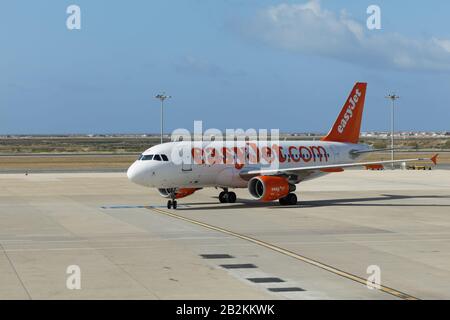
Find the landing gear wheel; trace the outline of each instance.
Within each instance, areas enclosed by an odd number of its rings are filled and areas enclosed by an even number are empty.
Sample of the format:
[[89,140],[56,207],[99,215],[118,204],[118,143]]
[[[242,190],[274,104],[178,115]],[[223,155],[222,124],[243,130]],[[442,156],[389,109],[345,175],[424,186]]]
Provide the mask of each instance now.
[[236,198],[237,198],[235,193],[233,192],[228,192],[227,195],[227,202],[230,203],[234,203],[236,202]]
[[281,205],[296,205],[298,200],[297,201],[297,197],[295,193],[290,193],[284,197],[279,199],[280,206]]
[[220,203],[225,203],[227,202],[226,199],[227,201],[226,196],[226,192],[222,191],[221,193],[220,191],[219,198]]
[[222,191],[219,195],[219,201],[222,203],[235,203],[236,199],[236,195],[234,192]]
[[291,193],[287,195],[287,199],[288,205],[296,205],[297,203],[297,197],[295,193]]
[[167,189],[168,190],[170,190],[170,200],[168,200],[167,204],[167,208],[170,209],[172,208],[175,209],[177,208],[177,201],[175,200],[176,198],[176,190],[175,188]]

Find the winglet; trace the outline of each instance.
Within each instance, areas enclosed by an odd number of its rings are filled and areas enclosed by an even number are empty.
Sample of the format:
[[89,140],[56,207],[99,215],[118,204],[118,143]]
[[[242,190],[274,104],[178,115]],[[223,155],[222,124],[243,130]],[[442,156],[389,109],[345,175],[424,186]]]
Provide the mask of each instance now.
[[434,156],[429,159],[434,163],[435,166],[437,163],[437,158],[439,154],[435,154]]

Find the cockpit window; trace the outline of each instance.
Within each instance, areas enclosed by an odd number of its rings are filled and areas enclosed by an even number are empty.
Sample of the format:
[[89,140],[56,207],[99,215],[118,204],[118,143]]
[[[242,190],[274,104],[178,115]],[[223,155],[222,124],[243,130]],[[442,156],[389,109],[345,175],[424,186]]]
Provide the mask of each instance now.
[[143,156],[139,159],[144,161],[147,160],[151,160],[153,159],[153,155],[141,155]]
[[164,161],[169,161],[167,155],[163,154],[158,154],[154,155],[153,154],[149,155],[143,155],[139,156],[138,160],[144,161],[147,160]]

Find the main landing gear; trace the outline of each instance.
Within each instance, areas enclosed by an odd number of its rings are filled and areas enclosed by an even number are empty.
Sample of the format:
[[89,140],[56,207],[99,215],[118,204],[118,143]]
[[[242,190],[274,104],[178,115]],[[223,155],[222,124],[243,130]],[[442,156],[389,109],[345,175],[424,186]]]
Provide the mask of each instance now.
[[167,204],[167,208],[169,209],[174,208],[172,209],[177,209],[177,201],[175,200],[176,198],[176,194],[175,189],[172,189],[170,192],[170,194],[171,200],[168,200]]
[[235,203],[236,201],[236,194],[233,192],[229,192],[228,189],[224,189],[219,195],[219,201],[222,203]]
[[295,193],[290,193],[284,197],[279,199],[280,206],[281,205],[296,205],[297,203],[297,197]]

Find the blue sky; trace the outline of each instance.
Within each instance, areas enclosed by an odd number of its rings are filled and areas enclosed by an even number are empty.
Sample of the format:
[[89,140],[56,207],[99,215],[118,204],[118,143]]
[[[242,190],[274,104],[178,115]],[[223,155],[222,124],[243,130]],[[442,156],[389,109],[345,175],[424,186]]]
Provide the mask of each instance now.
[[[389,110],[385,95],[393,89],[400,95],[397,111],[397,128],[403,130],[450,130],[450,23],[448,17],[450,1],[335,1],[201,0],[155,1],[138,0],[130,1],[83,0],[61,1],[43,0],[35,1],[2,1],[0,16],[0,134],[91,133],[122,133],[159,132],[159,103],[153,96],[162,90],[173,96],[165,110],[167,131],[182,127],[192,129],[194,120],[203,120],[205,128],[278,128],[282,131],[328,131],[355,81],[367,81],[368,87],[362,130],[387,130],[389,126]],[[81,30],[69,31],[66,27],[66,7],[75,3],[81,7]],[[366,8],[371,4],[380,5],[382,29],[369,31],[366,27]]]

